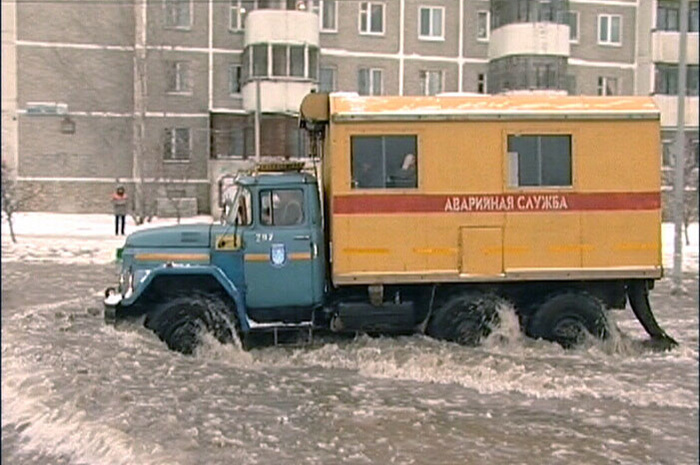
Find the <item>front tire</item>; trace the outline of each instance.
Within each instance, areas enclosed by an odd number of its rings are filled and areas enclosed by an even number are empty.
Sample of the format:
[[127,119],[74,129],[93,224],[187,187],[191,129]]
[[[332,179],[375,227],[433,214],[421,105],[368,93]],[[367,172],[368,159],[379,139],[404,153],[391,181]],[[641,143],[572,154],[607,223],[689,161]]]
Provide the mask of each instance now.
[[477,292],[466,292],[454,296],[446,300],[443,304],[438,306],[428,325],[427,332],[429,336],[438,339],[457,343],[467,346],[476,346],[491,333],[492,329],[500,323],[497,307],[505,303],[502,299],[494,295]]
[[580,345],[588,334],[598,339],[606,339],[609,334],[609,328],[603,305],[599,300],[588,294],[581,292],[568,292],[550,297],[539,307],[528,322],[527,333],[530,337],[539,338],[558,343],[565,348],[570,348]]
[[213,295],[195,295],[193,296],[181,296],[173,298],[157,306],[155,310],[149,313],[144,323],[146,327],[154,331],[167,345],[169,349],[186,354],[192,354],[202,341],[202,333],[211,332],[220,343],[228,343],[233,341],[235,329],[235,315],[222,299]]

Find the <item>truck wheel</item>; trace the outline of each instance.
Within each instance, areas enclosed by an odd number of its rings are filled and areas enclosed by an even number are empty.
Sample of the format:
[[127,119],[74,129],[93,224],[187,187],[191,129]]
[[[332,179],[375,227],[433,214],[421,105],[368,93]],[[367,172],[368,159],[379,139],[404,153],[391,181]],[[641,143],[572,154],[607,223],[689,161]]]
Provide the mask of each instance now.
[[586,293],[580,292],[568,292],[550,297],[539,307],[529,321],[527,327],[527,333],[530,337],[543,339],[559,343],[565,348],[570,348],[579,345],[585,338],[587,333],[599,339],[605,339],[609,336],[608,324],[603,305],[598,299]]
[[219,297],[211,295],[195,295],[175,297],[160,305],[148,315],[144,323],[146,327],[153,330],[171,349],[186,354],[192,354],[201,341],[202,332],[210,332],[222,343],[227,343],[233,341],[235,326],[235,315],[230,309]]
[[476,346],[489,335],[494,327],[498,325],[500,321],[497,308],[504,300],[494,295],[477,292],[470,292],[454,296],[438,307],[430,321],[427,330],[428,335],[437,339],[449,341],[469,346]]

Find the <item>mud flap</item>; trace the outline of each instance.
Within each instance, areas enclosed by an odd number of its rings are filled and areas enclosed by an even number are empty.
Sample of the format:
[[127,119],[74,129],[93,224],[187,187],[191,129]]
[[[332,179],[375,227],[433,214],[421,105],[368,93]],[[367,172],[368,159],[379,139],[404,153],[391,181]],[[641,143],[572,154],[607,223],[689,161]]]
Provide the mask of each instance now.
[[679,345],[674,339],[666,334],[664,330],[660,328],[652,312],[648,297],[648,285],[646,281],[638,280],[640,281],[629,281],[626,285],[627,296],[633,311],[638,320],[646,331],[652,337],[652,345],[656,348],[667,350]]

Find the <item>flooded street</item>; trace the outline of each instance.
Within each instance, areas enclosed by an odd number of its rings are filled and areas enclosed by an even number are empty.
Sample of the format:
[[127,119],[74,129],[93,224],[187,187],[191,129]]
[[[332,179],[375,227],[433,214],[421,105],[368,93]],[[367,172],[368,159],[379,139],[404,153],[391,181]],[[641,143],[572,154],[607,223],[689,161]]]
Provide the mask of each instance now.
[[101,290],[115,279],[116,265],[71,265],[70,276],[60,263],[2,263],[2,463],[25,464],[297,464],[363,463],[442,464],[484,463],[691,464],[698,463],[698,293],[696,277],[689,273],[687,297],[670,296],[668,279],[658,283],[651,300],[661,323],[682,345],[670,353],[654,353],[641,348],[644,333],[630,311],[612,313],[624,336],[574,351],[565,351],[555,344],[521,338],[513,315],[505,314],[505,324],[477,350],[420,337],[327,339],[307,348],[264,348],[247,353],[212,341],[191,358],[167,350],[155,335],[134,323],[111,328],[102,322]]

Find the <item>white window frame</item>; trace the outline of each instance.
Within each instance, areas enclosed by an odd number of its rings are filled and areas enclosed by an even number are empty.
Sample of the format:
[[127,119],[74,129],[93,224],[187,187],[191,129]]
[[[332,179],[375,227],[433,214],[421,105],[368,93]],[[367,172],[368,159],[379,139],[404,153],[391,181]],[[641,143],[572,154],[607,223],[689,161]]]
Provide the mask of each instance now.
[[[597,95],[602,96],[616,95],[620,95],[620,78],[613,76],[598,76],[597,91]],[[609,94],[606,92],[608,80],[615,80],[615,93]]]
[[337,90],[337,80],[338,70],[336,66],[319,66],[318,83],[318,87],[319,91],[323,91],[321,89],[321,70],[323,69],[327,69],[332,70],[332,83],[331,88],[332,92]]
[[167,29],[186,30],[191,30],[193,22],[193,0],[189,0],[188,3],[189,12],[188,17],[189,20],[187,25],[174,25],[169,23],[170,19],[168,13],[168,4],[173,2],[176,0],[163,0],[164,27]]
[[[428,41],[445,41],[445,7],[441,6],[423,5],[418,6],[418,19],[417,23],[418,27],[418,36],[419,40]],[[430,11],[430,24],[429,22],[430,35],[422,35],[421,33],[422,29],[421,25],[422,17],[422,9],[426,9]],[[438,36],[433,34],[432,28],[433,22],[433,15],[435,10],[441,10],[441,35]]]
[[[358,79],[360,70],[364,69],[368,70],[368,79],[369,77],[368,84],[369,92],[366,96],[375,96],[380,95],[378,96],[384,95],[383,76],[383,68],[358,68]],[[378,72],[380,77],[380,93],[375,95],[374,91],[374,76],[375,72]],[[360,90],[359,87],[359,81],[358,84],[358,94]]]
[[[244,0],[230,0],[229,9],[229,30],[235,32],[241,32],[245,30],[241,13],[242,4]],[[253,2],[253,6],[251,10],[245,13],[250,13],[251,11],[255,11],[258,7],[258,0],[249,0]],[[236,19],[237,27],[232,27],[231,20],[234,14],[236,14]]]
[[[477,41],[484,42],[488,42],[490,39],[490,10],[478,10],[477,13]],[[479,18],[481,14],[486,14],[486,37],[478,37],[479,32],[478,28],[479,24]]]
[[567,13],[574,16],[575,14],[576,20],[576,36],[572,39],[570,35],[569,42],[571,43],[578,44],[580,40],[580,12],[575,10],[571,10]]
[[[191,62],[182,60],[177,61],[168,61],[169,73],[173,73],[175,80],[175,89],[167,89],[167,93],[173,95],[192,95],[193,85],[191,75]],[[181,67],[186,66],[184,73]]]
[[[229,96],[240,96],[242,91],[243,66],[244,65],[236,63],[229,64]],[[234,71],[235,67],[239,69],[239,81],[238,85],[239,89],[238,92],[234,92],[231,85],[233,81],[234,77]]]
[[[622,15],[616,14],[599,14],[597,24],[597,42],[599,45],[612,46],[618,47],[622,46],[623,28],[623,20]],[[612,26],[613,18],[619,18],[619,42],[613,42],[611,38]],[[607,40],[601,40],[601,21],[604,17],[608,19],[607,36]]]
[[[319,32],[324,33],[338,33],[338,17],[339,1],[335,0],[313,0],[313,11],[318,15],[319,19]],[[324,4],[327,1],[331,1],[335,3],[335,14],[333,20],[334,28],[323,28],[324,20],[323,22]]]
[[[170,127],[166,129],[169,130],[171,138],[170,143],[170,152],[171,158],[165,158],[165,150],[163,153],[163,163],[189,163],[191,159],[193,150],[192,149],[192,128],[188,127]],[[187,158],[177,158],[174,156],[177,151],[176,149],[177,133],[178,130],[186,130],[188,133],[188,154]]]
[[[673,169],[675,155],[673,151],[674,140],[668,139],[663,139],[661,143],[661,165],[662,171],[669,171]],[[664,152],[667,147],[669,151],[668,153],[669,155],[668,160],[664,157]],[[667,161],[671,163],[664,163]]]
[[[230,0],[229,11],[229,30],[234,31],[239,31],[243,30],[241,16],[241,0]],[[234,26],[232,21],[235,16],[236,20],[236,25]]]
[[[361,1],[358,5],[358,31],[360,35],[379,36],[384,36],[386,31],[386,5],[384,2],[370,1]],[[372,18],[371,14],[373,5],[380,5],[382,8],[382,32],[375,32],[371,31],[371,23]],[[361,20],[363,12],[363,5],[368,6],[365,13],[367,16],[367,31],[362,31],[362,22]]]
[[[423,85],[423,91],[421,95],[427,96],[434,95],[444,92],[444,88],[445,74],[443,70],[429,69],[423,69],[419,71],[419,79],[421,85]],[[430,77],[431,75],[435,75],[436,72],[439,76],[440,84],[440,90],[435,94],[430,94],[430,82],[432,81]],[[424,86],[421,78],[424,73],[426,78]]]

